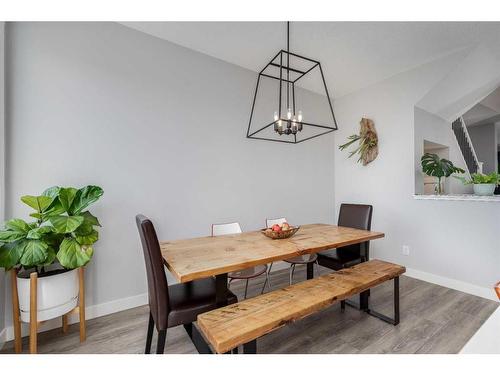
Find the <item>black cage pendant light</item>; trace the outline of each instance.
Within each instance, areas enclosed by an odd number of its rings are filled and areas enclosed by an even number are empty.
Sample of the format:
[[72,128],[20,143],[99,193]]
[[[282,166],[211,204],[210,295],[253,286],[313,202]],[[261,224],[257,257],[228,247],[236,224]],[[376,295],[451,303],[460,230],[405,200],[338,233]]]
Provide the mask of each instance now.
[[[288,143],[299,143],[331,132],[338,129],[329,93],[320,62],[294,53],[290,52],[290,22],[287,22],[287,49],[279,51],[265,67],[259,73],[254,95],[247,133],[247,138]],[[311,119],[311,113],[305,113],[296,93],[300,88],[301,79],[307,75],[317,74],[318,70],[321,78],[319,85],[324,96],[326,96],[324,117],[326,124],[317,124],[307,121],[308,115]],[[264,119],[264,123],[256,124],[260,119],[256,119],[256,102],[261,93],[264,80],[277,80],[278,84],[274,86],[278,92],[274,94],[278,101],[274,113],[270,112],[268,116],[269,122]],[[268,103],[270,98],[261,100]]]

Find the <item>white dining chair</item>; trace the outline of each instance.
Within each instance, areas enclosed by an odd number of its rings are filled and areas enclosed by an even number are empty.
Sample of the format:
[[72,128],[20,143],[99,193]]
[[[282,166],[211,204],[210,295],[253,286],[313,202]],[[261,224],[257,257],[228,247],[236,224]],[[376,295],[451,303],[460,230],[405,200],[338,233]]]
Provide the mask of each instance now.
[[[308,254],[304,255],[295,257],[283,260],[290,264],[289,275],[289,284],[292,285],[293,281],[293,277],[296,264],[305,264],[314,263],[317,267],[318,276],[320,272],[318,261],[318,257],[317,254]],[[269,228],[276,224],[280,225],[288,221],[283,216],[282,218],[266,219],[266,227]],[[272,262],[269,268],[268,273],[269,274],[272,267]],[[268,278],[270,280],[269,275]]]
[[[244,298],[246,299],[247,295],[249,280],[257,277],[263,274],[267,275],[261,293],[262,294],[264,290],[265,285],[270,283],[268,281],[267,265],[258,265],[248,268],[228,273],[229,285],[233,280],[237,279],[246,280],[245,287]],[[241,227],[238,222],[233,222],[235,223],[212,224],[212,236],[217,236],[235,234],[242,233]]]

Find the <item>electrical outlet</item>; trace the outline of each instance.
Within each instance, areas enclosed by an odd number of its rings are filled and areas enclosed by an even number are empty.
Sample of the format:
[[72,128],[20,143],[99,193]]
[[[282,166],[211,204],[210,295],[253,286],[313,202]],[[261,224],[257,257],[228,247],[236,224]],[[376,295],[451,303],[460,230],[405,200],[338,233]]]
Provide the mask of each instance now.
[[403,255],[408,256],[410,255],[410,247],[407,245],[403,245],[402,249],[402,253]]

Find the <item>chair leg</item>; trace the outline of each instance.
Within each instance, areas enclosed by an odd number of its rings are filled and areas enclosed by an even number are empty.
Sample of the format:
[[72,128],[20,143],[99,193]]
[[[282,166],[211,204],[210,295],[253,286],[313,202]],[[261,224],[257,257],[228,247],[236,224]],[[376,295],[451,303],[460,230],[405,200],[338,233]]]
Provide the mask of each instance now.
[[247,297],[247,293],[248,289],[249,279],[246,279],[245,290],[244,295],[244,299],[248,298]]
[[317,269],[318,276],[320,276],[320,267],[317,259],[315,262]]
[[344,312],[345,310],[346,303],[345,300],[342,300],[341,303],[341,311]]
[[268,287],[268,289],[270,292],[272,287],[271,285],[270,278],[270,274],[273,264],[274,263],[271,263],[266,273],[266,278],[263,286],[261,292],[262,295],[267,284]]
[[159,354],[163,354],[165,345],[167,331],[165,328],[164,330],[160,330],[158,333],[157,349],[156,353]]
[[145,350],[145,354],[150,354],[151,350],[152,337],[153,335],[154,321],[152,316],[150,312],[149,317],[148,328],[147,332],[146,345]]

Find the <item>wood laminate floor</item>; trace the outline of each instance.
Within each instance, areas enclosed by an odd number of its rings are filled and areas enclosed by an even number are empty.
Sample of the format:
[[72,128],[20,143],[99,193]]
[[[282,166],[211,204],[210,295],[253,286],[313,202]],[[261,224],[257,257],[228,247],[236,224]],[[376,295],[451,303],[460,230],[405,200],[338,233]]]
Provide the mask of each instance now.
[[[300,321],[277,330],[257,340],[257,353],[457,353],[499,305],[495,302],[408,277],[402,276],[400,282],[401,323],[396,327],[349,307],[341,314],[339,303]],[[148,316],[148,306],[143,306],[87,321],[87,341],[80,345],[78,324],[73,324],[65,335],[58,329],[38,334],[38,353],[142,353],[144,349]],[[168,329],[165,353],[197,353],[182,327]],[[392,316],[392,281],[372,290],[370,301],[372,307],[381,312]],[[273,289],[288,284],[288,270],[272,272],[271,279]],[[261,277],[250,281],[248,297],[253,296],[260,292],[265,278]],[[245,283],[238,281],[231,284],[231,288],[242,300]],[[305,279],[305,267],[296,267],[295,282]],[[5,344],[1,353],[13,353],[13,341]],[[28,337],[23,338],[23,350],[28,350]],[[155,351],[156,334],[154,334],[152,351]],[[322,274],[330,271],[321,267]]]

